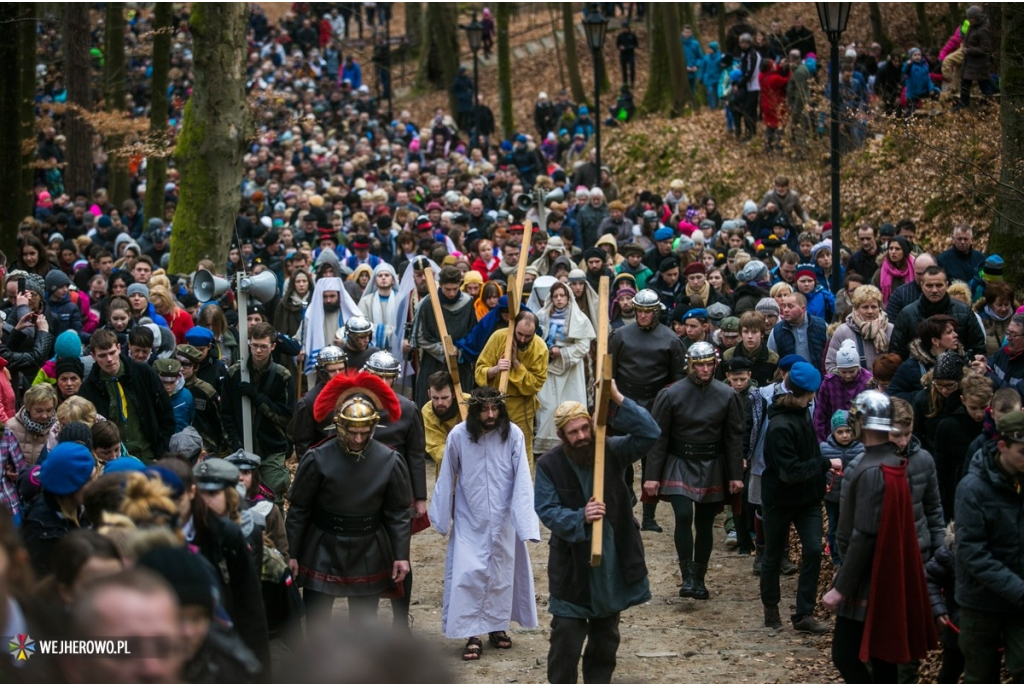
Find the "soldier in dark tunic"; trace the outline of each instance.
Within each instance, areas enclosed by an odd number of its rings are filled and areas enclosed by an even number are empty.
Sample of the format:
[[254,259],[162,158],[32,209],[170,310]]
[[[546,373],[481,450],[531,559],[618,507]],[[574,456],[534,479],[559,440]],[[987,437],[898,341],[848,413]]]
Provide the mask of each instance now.
[[[691,346],[687,353],[687,377],[660,392],[654,402],[652,415],[662,429],[660,438],[648,456],[644,479],[644,493],[666,499],[671,503],[675,514],[675,543],[683,579],[680,596],[706,600],[710,597],[704,581],[712,548],[712,529],[714,518],[727,494],[733,494],[742,490],[744,413],[741,396],[727,385],[714,379],[718,355],[710,343],[700,342]],[[696,546],[693,534],[694,523],[696,528]]]
[[413,497],[406,461],[394,450],[371,438],[383,411],[398,420],[402,413],[394,392],[380,379],[364,372],[355,375],[339,374],[326,385],[314,405],[314,419],[321,420],[333,414],[337,438],[312,449],[303,456],[289,494],[290,506],[285,524],[291,556],[289,564],[303,592],[308,626],[329,623],[335,597],[348,597],[350,619],[363,623],[375,617],[380,595],[399,592],[408,570],[411,527],[410,503]]
[[333,417],[329,416],[319,423],[313,419],[313,409],[317,398],[327,383],[335,376],[347,370],[347,359],[343,350],[336,346],[330,345],[321,349],[317,355],[316,366],[316,384],[296,403],[295,412],[288,427],[288,437],[293,442],[296,454],[300,459],[312,446],[316,445],[333,432]]
[[[412,517],[420,520],[427,512],[427,496],[425,466],[425,432],[421,412],[412,400],[396,393],[402,415],[394,420],[387,412],[383,412],[374,434],[374,439],[397,451],[405,460],[409,472],[414,499]],[[362,369],[379,377],[392,387],[401,370],[401,365],[389,351],[379,351],[372,355]],[[395,626],[407,630],[409,626],[409,612],[412,584],[412,568],[405,577],[402,597],[392,598],[393,622]]]
[[[686,373],[685,354],[681,341],[670,328],[660,323],[659,318],[662,307],[659,296],[654,291],[646,289],[638,292],[633,298],[636,325],[627,325],[615,330],[611,335],[607,352],[613,356],[613,376],[621,393],[635,402],[643,409],[650,410],[654,398],[662,388],[684,377]],[[643,496],[642,530],[661,532],[662,528],[657,523],[654,517],[658,498]],[[632,464],[626,470],[625,479],[631,490],[634,477]],[[642,471],[646,472],[647,456],[642,457]]]
[[[346,322],[343,330],[345,339],[343,350],[347,358],[348,369],[362,369],[368,359],[381,349],[370,344],[374,326],[369,320],[362,316],[352,316]],[[335,345],[343,344],[337,338],[341,337],[342,333],[340,330],[336,335]]]

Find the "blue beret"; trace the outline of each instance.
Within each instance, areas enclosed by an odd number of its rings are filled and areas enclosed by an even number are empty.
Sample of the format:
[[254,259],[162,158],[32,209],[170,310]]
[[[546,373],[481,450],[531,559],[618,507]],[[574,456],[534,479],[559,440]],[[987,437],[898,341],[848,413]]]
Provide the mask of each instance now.
[[185,335],[186,342],[191,345],[196,346],[207,346],[213,344],[214,340],[214,335],[212,331],[204,327],[197,326],[188,330]]
[[801,361],[794,364],[790,372],[787,383],[792,389],[808,392],[816,392],[821,385],[822,379],[821,373],[809,363],[805,361]]
[[137,458],[132,456],[124,456],[112,460],[106,464],[103,470],[103,474],[137,471],[144,471],[146,468],[145,464]]
[[806,360],[798,354],[790,354],[781,358],[777,367],[784,371],[789,372],[796,363]]
[[82,444],[75,442],[58,443],[47,455],[41,467],[39,479],[44,490],[55,495],[71,495],[88,483],[92,476],[96,463],[91,451]]
[[672,229],[668,227],[662,227],[654,232],[654,240],[658,242],[671,239],[674,237],[674,233]]
[[685,312],[683,316],[683,321],[690,318],[696,318],[705,321],[708,319],[708,313],[706,309],[702,308],[693,308]]

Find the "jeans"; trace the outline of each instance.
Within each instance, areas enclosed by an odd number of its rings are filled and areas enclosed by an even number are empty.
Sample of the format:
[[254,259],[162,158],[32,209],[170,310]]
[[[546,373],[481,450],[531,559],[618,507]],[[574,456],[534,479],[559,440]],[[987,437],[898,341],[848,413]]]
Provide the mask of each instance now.
[[1001,655],[998,650],[1001,645],[1005,647],[1006,666],[1011,675],[1011,682],[1024,682],[1024,616],[1020,613],[1000,613],[977,611],[961,606],[959,646],[964,656],[964,683],[999,682]]
[[800,540],[802,549],[802,560],[798,582],[796,602],[796,617],[812,615],[816,604],[822,547],[822,530],[821,507],[816,505],[799,508],[785,508],[762,505],[763,526],[765,535],[765,548],[760,583],[761,603],[766,606],[777,606],[780,602],[779,574],[781,561],[787,544],[790,524],[794,525]]
[[826,500],[824,504],[828,522],[828,529],[826,534],[830,555],[833,562],[837,563],[841,563],[841,561],[836,534],[839,515],[840,503]]
[[622,83],[631,86],[635,85],[636,74],[635,61],[635,56],[631,54],[627,55],[620,53],[620,65],[622,73]]
[[[963,106],[970,105],[970,92],[973,81],[962,77],[960,91],[960,101]],[[991,79],[976,80],[983,96],[990,97],[994,94],[994,87]]]
[[712,86],[710,87],[705,87],[707,98],[707,105],[709,109],[717,109],[719,105],[719,99],[716,86]]
[[[552,617],[547,677],[550,683],[577,683],[578,669],[581,652],[583,657],[583,678],[585,683],[610,683],[616,664],[616,655],[620,640],[619,625],[620,613],[611,616],[589,620],[556,616]],[[582,650],[586,639],[586,651]]]
[[860,621],[840,616],[836,618],[832,642],[832,661],[846,683],[896,683],[898,679],[898,669],[896,664],[876,659],[871,659],[870,670],[866,664],[860,661],[859,655],[865,623]]
[[[670,501],[675,517],[674,541],[679,561],[681,566],[690,561],[694,561],[697,565],[706,567],[710,558],[713,544],[713,523],[720,503],[698,503],[683,495],[673,495],[665,497]],[[693,532],[694,524],[696,528],[696,546]]]
[[[327,626],[331,623],[334,600],[338,598],[333,595],[307,589],[303,589],[303,596],[307,629]],[[374,596],[358,596],[348,597],[349,621],[356,624],[366,624],[377,615],[378,597]]]

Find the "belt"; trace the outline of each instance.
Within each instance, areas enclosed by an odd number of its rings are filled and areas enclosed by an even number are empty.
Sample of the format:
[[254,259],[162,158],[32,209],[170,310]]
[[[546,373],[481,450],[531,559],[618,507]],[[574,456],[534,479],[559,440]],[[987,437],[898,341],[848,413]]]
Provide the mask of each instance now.
[[340,536],[357,537],[371,535],[377,531],[382,525],[382,516],[378,513],[367,515],[348,515],[336,514],[319,509],[313,516],[313,525],[325,532]]
[[717,458],[721,455],[721,443],[683,443],[674,455],[681,459],[705,461]]
[[627,381],[616,379],[617,386],[622,394],[634,400],[646,400],[653,399],[657,394],[665,385],[665,378],[658,382],[644,383],[634,383]]

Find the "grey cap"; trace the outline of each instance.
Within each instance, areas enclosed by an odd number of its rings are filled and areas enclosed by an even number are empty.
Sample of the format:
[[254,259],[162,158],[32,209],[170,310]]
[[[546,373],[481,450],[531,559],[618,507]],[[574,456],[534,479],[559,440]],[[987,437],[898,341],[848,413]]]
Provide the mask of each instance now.
[[192,461],[197,459],[203,447],[203,441],[197,429],[191,426],[187,426],[181,431],[172,435],[170,439],[168,448],[170,452],[180,452],[184,454]]
[[731,308],[720,302],[713,304],[707,308],[707,311],[709,320],[716,323],[716,325],[721,321],[732,314]]
[[261,458],[257,455],[240,448],[239,450],[225,457],[226,460],[237,467],[241,471],[251,471],[259,468],[261,464]]
[[192,472],[196,478],[198,490],[207,491],[218,491],[234,486],[239,482],[240,472],[237,466],[225,459],[219,458],[209,458],[194,467]]

